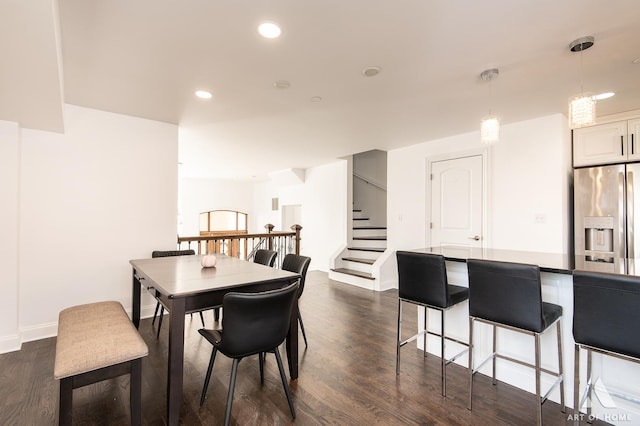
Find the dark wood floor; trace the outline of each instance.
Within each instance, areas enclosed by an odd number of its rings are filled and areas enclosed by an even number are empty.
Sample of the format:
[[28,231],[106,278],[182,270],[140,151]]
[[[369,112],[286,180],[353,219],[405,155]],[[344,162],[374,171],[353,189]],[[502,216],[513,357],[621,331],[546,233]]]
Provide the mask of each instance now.
[[[490,379],[479,375],[474,384],[474,410],[467,410],[468,381],[467,370],[457,365],[450,366],[448,370],[447,398],[441,397],[439,357],[425,357],[411,344],[404,348],[400,376],[395,375],[395,355],[397,290],[378,293],[330,281],[325,273],[310,272],[300,305],[309,341],[309,348],[300,352],[300,378],[290,383],[297,415],[295,425],[331,424],[336,425],[525,425],[535,423],[535,396],[502,383],[492,387]],[[21,351],[0,355],[0,425],[49,425],[57,423],[58,384],[52,377],[56,339],[52,338],[24,344]],[[201,325],[198,316],[186,317],[184,396],[181,417],[182,424],[222,424],[231,366],[231,361],[221,355],[217,357],[207,399],[203,407],[198,404],[211,347],[196,331]],[[239,368],[232,414],[232,424],[249,425],[293,424],[273,356],[267,358],[264,387],[260,385],[257,357],[243,360]],[[74,390],[74,424],[109,425],[129,423],[128,376]],[[159,341],[155,337],[155,328],[149,319],[141,321],[140,330],[151,351],[143,363],[143,424],[162,425],[166,423],[166,364],[168,320],[164,324]],[[544,425],[566,425],[569,411],[563,415],[558,405],[549,401],[543,405]],[[405,310],[404,326],[416,328],[417,315],[408,305]],[[206,318],[210,327],[214,321],[209,311]]]

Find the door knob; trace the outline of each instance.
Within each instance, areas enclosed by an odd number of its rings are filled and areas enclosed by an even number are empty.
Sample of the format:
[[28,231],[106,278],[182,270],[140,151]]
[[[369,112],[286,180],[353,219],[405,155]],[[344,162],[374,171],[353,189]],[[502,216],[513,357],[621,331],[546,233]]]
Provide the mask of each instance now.
[[468,237],[468,239],[478,241],[481,239],[479,235],[476,235],[472,237]]

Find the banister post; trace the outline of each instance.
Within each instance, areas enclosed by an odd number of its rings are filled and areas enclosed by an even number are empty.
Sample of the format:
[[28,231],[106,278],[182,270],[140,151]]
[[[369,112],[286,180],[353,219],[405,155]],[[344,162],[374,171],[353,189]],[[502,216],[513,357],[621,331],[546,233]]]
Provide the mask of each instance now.
[[[269,234],[272,233],[273,230],[275,226],[274,225],[270,223],[265,225],[265,228]],[[267,242],[268,248],[269,250],[273,250],[273,237],[268,237]]]
[[295,253],[296,255],[300,255],[300,232],[302,228],[303,227],[297,224],[296,224],[289,227],[296,233],[295,238]]

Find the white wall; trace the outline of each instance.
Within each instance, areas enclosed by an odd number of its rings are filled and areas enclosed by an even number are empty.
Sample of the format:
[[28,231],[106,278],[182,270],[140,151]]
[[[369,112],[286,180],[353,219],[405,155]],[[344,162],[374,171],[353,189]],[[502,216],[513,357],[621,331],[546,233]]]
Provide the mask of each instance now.
[[199,236],[199,215],[203,212],[222,209],[240,211],[249,215],[249,233],[264,232],[263,228],[257,229],[252,226],[253,183],[240,181],[184,178],[180,182],[180,197],[182,226],[178,228],[180,236]]
[[365,216],[369,218],[369,225],[383,226],[387,226],[387,152],[378,150],[373,150],[353,155],[353,207],[362,210]]
[[[22,133],[20,176],[19,258],[18,263],[19,291],[19,331],[22,342],[55,334],[58,312],[68,306],[102,300],[118,300],[127,308],[131,308],[131,276],[130,259],[149,257],[152,250],[161,247],[174,247],[176,235],[178,138],[178,126],[67,105],[65,109],[65,134],[59,134],[25,129]],[[143,301],[143,308],[154,306],[148,295]]]
[[346,244],[347,232],[347,161],[340,160],[330,164],[306,169],[304,184],[285,186],[281,186],[271,181],[254,184],[254,226],[262,226],[267,223],[275,224],[275,230],[281,230],[281,210],[271,211],[271,198],[279,198],[279,206],[301,204],[301,253],[312,258],[310,269],[328,271],[330,258],[338,248]]
[[[567,253],[569,248],[569,203],[571,166],[570,149],[570,133],[564,116],[558,114],[501,126],[501,141],[490,147],[488,178],[489,205],[488,240],[492,248],[560,253]],[[426,226],[428,209],[426,195],[426,164],[429,157],[478,149],[480,144],[478,132],[472,132],[389,151],[388,156],[388,247],[394,250],[429,246],[428,234]],[[546,223],[534,223],[535,215],[543,215]]]
[[4,121],[0,121],[0,197],[2,204],[0,211],[0,291],[3,296],[3,303],[0,312],[0,353],[19,349],[20,343],[18,328],[18,237],[19,153],[20,131],[18,124]]

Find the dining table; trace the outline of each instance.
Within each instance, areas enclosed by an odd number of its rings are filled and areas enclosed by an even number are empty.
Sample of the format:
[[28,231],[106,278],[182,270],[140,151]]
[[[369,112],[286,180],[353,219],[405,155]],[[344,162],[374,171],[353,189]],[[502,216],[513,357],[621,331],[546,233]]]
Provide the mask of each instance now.
[[[179,423],[183,392],[185,320],[186,314],[221,306],[225,294],[232,292],[261,292],[281,288],[300,279],[299,274],[224,255],[216,255],[215,267],[202,267],[202,255],[193,255],[129,260],[133,270],[132,301],[132,321],[138,329],[140,322],[142,289],[150,292],[170,311],[167,374],[167,423],[174,426]],[[298,379],[298,306],[295,302],[291,317],[290,326],[285,345],[291,379]]]

